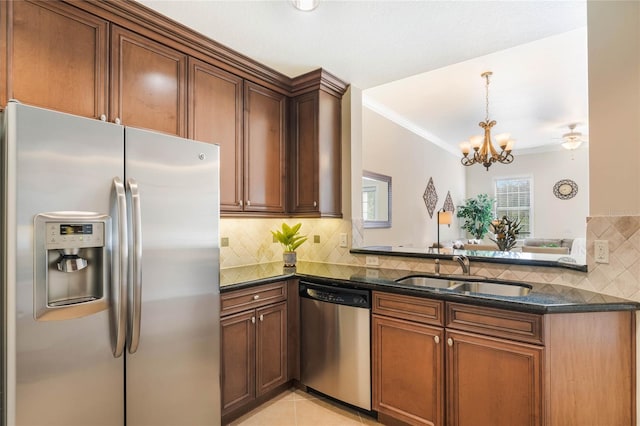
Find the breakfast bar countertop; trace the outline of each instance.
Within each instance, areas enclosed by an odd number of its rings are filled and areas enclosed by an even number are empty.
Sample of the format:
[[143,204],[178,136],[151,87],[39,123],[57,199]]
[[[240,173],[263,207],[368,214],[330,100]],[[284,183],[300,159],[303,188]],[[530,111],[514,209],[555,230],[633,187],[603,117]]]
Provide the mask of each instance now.
[[[402,270],[377,268],[373,269],[356,266],[309,262],[298,262],[297,267],[284,269],[282,262],[267,263],[221,269],[220,274],[220,289],[222,293],[238,289],[294,278],[332,285],[384,291],[426,297],[443,300],[539,314],[554,313],[636,310],[640,309],[640,303],[633,301],[580,289],[561,285],[507,281],[496,279],[487,279],[493,282],[520,285],[524,284],[531,287],[530,293],[522,296],[505,296],[477,293],[463,292],[397,283],[398,279],[413,275],[435,276],[433,274]],[[451,280],[462,281],[466,280],[457,276]],[[470,276],[471,281],[479,277]],[[440,277],[447,280],[446,274]]]

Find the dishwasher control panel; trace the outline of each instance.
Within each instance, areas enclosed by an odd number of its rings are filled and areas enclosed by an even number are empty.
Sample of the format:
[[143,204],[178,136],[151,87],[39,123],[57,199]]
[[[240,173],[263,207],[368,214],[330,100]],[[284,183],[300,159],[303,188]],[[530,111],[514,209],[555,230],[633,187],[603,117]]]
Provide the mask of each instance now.
[[370,309],[371,305],[371,294],[369,290],[353,289],[301,282],[300,285],[300,297],[331,303]]

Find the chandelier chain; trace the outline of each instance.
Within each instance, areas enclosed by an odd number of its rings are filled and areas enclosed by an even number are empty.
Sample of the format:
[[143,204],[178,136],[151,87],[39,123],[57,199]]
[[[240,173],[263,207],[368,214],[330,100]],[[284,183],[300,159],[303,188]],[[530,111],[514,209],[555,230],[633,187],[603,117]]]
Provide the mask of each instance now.
[[485,108],[486,114],[485,121],[488,122],[489,120],[489,73],[485,74],[486,81],[485,90],[486,88],[485,95]]

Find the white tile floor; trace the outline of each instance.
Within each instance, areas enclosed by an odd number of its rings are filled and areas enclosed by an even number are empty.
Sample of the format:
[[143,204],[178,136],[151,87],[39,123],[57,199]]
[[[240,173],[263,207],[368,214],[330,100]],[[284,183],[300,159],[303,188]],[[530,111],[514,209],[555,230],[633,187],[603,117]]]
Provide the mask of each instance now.
[[344,406],[312,394],[307,393],[297,389],[290,389],[231,423],[230,426],[329,426],[382,425],[373,418]]

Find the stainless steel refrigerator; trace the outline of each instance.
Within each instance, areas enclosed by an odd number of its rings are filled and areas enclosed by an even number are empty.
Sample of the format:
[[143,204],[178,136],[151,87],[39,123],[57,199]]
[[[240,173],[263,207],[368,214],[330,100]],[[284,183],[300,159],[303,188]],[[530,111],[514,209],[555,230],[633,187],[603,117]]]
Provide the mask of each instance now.
[[219,350],[219,150],[217,146],[10,102],[2,115],[2,305],[2,418],[7,426],[170,425],[219,425],[220,419]]

